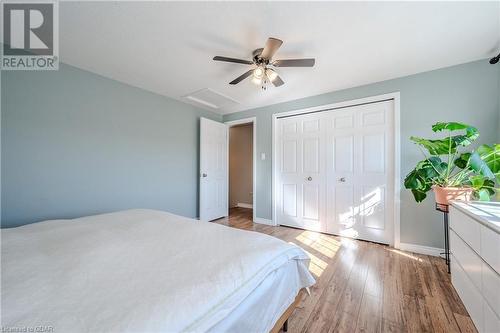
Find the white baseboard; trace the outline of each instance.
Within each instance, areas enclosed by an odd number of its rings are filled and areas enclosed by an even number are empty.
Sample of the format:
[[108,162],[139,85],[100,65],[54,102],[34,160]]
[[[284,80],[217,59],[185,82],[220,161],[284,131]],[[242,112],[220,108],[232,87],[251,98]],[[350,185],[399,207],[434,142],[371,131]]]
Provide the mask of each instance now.
[[274,224],[272,220],[256,217],[254,217],[254,222],[256,223],[263,224],[267,225],[274,226]]
[[416,253],[439,257],[440,253],[444,252],[444,249],[414,244],[408,243],[400,243],[400,250],[402,250]]
[[244,203],[237,203],[236,207],[245,208],[247,208],[252,209],[253,207],[253,205],[252,204]]

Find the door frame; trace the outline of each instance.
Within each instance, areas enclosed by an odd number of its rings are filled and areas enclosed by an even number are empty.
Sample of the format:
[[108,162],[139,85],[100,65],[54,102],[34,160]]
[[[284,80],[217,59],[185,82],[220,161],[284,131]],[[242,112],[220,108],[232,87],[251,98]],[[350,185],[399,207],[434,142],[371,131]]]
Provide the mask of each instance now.
[[277,206],[276,202],[277,174],[277,155],[276,143],[277,141],[277,119],[286,116],[292,116],[316,112],[335,110],[360,105],[392,100],[394,101],[394,193],[394,205],[393,209],[394,231],[393,243],[389,244],[396,248],[400,249],[400,195],[402,183],[400,176],[401,172],[400,168],[401,162],[400,143],[401,139],[400,126],[400,91],[390,93],[371,96],[363,98],[306,108],[272,114],[272,217],[273,225],[277,226]]
[[228,162],[227,171],[227,180],[228,188],[227,186],[228,196],[228,207],[229,205],[229,147],[230,135],[229,128],[236,125],[247,124],[252,123],[253,127],[253,148],[253,171],[252,188],[253,192],[252,197],[252,220],[257,223],[259,222],[256,217],[257,201],[257,191],[256,187],[257,173],[257,150],[256,143],[257,137],[256,133],[257,125],[257,117],[250,117],[248,118],[238,119],[238,120],[223,122],[226,124],[228,131],[228,138],[227,142],[228,146],[227,150],[228,154],[227,164]]

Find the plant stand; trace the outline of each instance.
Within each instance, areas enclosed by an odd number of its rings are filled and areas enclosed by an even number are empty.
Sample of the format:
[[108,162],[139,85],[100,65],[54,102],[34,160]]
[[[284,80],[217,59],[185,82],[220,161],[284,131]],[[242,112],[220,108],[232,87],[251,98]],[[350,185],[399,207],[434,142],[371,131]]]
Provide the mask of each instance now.
[[448,221],[449,205],[440,204],[436,203],[434,208],[438,211],[443,212],[444,229],[445,247],[445,252],[440,254],[444,254],[444,259],[447,266],[448,273],[452,273],[450,271],[450,260],[449,239],[449,225]]

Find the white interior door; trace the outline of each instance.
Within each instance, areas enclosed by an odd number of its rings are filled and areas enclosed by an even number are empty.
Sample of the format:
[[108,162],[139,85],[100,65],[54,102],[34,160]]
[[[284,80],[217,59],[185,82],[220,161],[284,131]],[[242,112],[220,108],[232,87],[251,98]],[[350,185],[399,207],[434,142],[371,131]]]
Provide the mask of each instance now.
[[394,133],[393,114],[394,110],[393,101],[387,101],[346,108],[330,112],[331,118],[327,142],[328,188],[327,192],[328,212],[327,229],[329,233],[363,239],[388,244],[393,244],[394,174]]
[[200,220],[205,221],[209,221],[229,215],[228,214],[228,200],[227,196],[228,190],[228,140],[227,125],[204,118],[201,118],[200,123],[200,183],[199,200]]
[[394,108],[393,101],[382,102],[278,119],[276,147],[277,151],[276,214],[278,224],[325,232],[389,244],[393,244],[394,174]]
[[278,146],[278,179],[279,188],[277,192],[277,216],[279,224],[319,231],[326,231],[325,214],[325,195],[326,187],[324,146],[325,142],[325,123],[322,118],[323,114],[312,114],[298,117],[280,118],[278,126],[279,135]]

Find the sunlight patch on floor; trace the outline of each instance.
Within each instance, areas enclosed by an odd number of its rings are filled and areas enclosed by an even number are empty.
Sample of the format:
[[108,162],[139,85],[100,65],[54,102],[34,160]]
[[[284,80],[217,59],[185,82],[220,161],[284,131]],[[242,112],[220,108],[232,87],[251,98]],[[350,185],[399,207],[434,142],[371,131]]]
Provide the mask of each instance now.
[[406,257],[419,262],[423,262],[424,261],[420,258],[409,253],[404,252],[396,249],[387,249],[392,252]]
[[295,238],[298,242],[315,250],[316,251],[329,258],[333,258],[340,247],[340,243],[335,241],[337,244],[327,241],[319,236],[315,238],[315,240],[311,239],[305,232],[303,232]]

